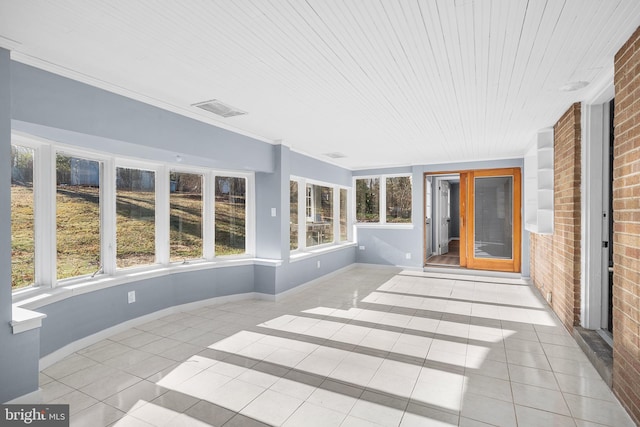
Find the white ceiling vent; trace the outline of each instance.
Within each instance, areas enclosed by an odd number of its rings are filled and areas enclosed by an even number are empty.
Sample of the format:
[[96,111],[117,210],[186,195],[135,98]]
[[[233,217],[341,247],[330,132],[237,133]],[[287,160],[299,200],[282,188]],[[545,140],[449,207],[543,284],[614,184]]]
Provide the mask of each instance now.
[[346,155],[339,152],[332,152],[330,153],[325,153],[324,155],[330,158],[334,159],[345,158],[346,156]]
[[227,118],[247,114],[246,112],[224,103],[218,100],[214,99],[214,100],[205,101],[191,105],[213,113],[222,117]]

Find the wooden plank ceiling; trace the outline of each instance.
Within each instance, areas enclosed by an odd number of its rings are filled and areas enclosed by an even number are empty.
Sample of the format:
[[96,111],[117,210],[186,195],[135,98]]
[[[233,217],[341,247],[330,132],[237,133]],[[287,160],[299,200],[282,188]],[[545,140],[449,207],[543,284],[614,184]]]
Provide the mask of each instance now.
[[[293,149],[352,169],[521,157],[537,129],[552,126],[570,104],[587,98],[613,75],[613,55],[640,24],[640,0],[193,0],[186,2],[167,0],[0,0],[0,46],[11,49],[14,59],[189,116],[271,142],[280,141]],[[245,115],[223,119],[191,105],[215,98],[249,113]],[[583,89],[571,92],[558,90],[565,84],[580,81],[590,83]],[[346,157],[332,160],[325,153],[341,153]]]

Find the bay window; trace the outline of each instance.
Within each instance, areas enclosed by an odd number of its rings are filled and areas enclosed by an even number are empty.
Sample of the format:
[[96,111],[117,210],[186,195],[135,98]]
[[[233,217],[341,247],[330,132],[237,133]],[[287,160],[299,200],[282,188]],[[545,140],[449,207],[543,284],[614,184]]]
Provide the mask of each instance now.
[[170,267],[173,263],[206,262],[224,256],[252,255],[255,247],[254,202],[254,175],[250,173],[219,172],[180,164],[180,170],[173,170],[171,165],[120,157],[20,135],[12,134],[11,169],[11,206],[12,290],[20,289],[30,286],[54,287],[61,281],[68,283],[108,276],[123,276]]

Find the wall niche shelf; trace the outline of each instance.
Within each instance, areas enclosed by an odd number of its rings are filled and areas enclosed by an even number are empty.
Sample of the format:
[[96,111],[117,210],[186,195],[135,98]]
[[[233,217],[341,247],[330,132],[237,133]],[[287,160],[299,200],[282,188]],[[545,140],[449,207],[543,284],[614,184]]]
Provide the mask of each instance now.
[[545,129],[538,132],[525,156],[524,185],[525,198],[524,202],[525,230],[539,234],[552,234],[554,218],[554,138],[553,129]]

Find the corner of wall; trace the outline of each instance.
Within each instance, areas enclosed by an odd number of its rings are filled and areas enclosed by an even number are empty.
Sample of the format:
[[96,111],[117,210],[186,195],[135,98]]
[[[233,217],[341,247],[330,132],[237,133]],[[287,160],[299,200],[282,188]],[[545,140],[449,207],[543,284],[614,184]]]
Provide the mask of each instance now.
[[580,230],[581,144],[581,103],[575,103],[568,109],[554,126],[554,231],[552,235],[530,234],[530,275],[536,287],[549,304],[568,330],[572,330],[574,325],[579,324],[580,312],[580,250],[581,234]]

